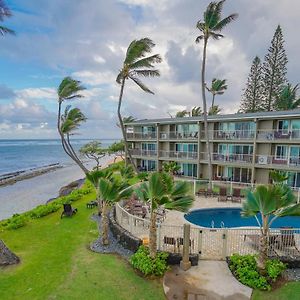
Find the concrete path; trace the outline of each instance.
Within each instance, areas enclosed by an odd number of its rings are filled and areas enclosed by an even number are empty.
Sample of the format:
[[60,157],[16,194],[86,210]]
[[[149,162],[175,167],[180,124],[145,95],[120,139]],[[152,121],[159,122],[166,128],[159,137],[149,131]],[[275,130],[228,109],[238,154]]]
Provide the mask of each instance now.
[[185,272],[178,267],[174,267],[165,274],[163,282],[164,290],[168,300],[236,300],[249,300],[251,297],[252,289],[243,285],[233,277],[228,267],[226,262],[220,261],[208,261],[200,260],[199,265],[192,268]]

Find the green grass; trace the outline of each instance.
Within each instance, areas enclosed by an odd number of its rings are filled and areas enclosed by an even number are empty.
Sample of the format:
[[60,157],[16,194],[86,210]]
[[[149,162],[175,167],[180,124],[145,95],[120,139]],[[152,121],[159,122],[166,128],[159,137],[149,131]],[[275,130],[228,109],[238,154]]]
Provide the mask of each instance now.
[[270,292],[266,292],[256,291],[253,292],[252,300],[297,300],[299,299],[300,291],[300,282],[290,282],[279,288],[274,290]]
[[4,231],[0,233],[0,238],[22,259],[19,265],[0,269],[0,298],[8,300],[13,299],[113,299],[158,299],[164,299],[161,281],[149,280],[139,277],[125,260],[113,255],[104,255],[91,252],[88,248],[90,243],[98,237],[96,223],[89,219],[92,212],[86,208],[85,204],[96,197],[92,192],[71,205],[78,208],[78,214],[70,218],[60,219],[61,210],[40,219],[30,221],[26,226],[16,230]]

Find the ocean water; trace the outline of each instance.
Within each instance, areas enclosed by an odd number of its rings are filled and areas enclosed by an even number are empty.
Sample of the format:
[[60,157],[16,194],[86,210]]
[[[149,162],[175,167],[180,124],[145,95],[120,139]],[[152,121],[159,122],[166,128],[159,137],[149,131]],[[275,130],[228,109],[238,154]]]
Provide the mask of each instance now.
[[[0,175],[17,171],[26,170],[42,167],[54,163],[67,164],[72,163],[72,161],[63,150],[61,145],[60,140],[49,139],[41,140],[8,140],[0,139]],[[90,141],[85,139],[77,139],[71,142],[77,152],[80,148],[80,147]],[[117,140],[106,139],[101,141],[103,148],[107,147]]]

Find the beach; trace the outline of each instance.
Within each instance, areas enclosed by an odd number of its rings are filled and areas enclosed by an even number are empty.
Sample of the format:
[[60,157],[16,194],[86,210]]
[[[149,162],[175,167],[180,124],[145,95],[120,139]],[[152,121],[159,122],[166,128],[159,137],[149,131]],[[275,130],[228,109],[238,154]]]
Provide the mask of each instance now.
[[[31,178],[19,181],[11,185],[4,186],[0,187],[0,220],[9,218],[16,213],[21,213],[30,210],[39,205],[44,204],[50,199],[58,196],[60,188],[67,185],[71,182],[85,177],[85,175],[81,169],[75,164],[68,164],[61,168],[56,169],[44,174]],[[105,156],[101,161],[102,168],[114,160],[112,156]],[[86,164],[90,170],[92,167],[92,163]]]

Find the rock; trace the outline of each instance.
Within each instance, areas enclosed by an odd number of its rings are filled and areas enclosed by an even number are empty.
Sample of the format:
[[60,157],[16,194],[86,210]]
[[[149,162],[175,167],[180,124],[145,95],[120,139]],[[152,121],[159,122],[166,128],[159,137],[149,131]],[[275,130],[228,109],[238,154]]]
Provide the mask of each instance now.
[[74,190],[79,188],[83,185],[84,181],[84,179],[81,179],[77,180],[73,182],[72,182],[66,186],[62,187],[59,191],[59,197],[63,196],[67,196],[68,195]]
[[4,243],[1,239],[0,241],[0,266],[5,266],[9,265],[18,264],[20,261],[19,257],[18,257],[12,252],[9,249]]

